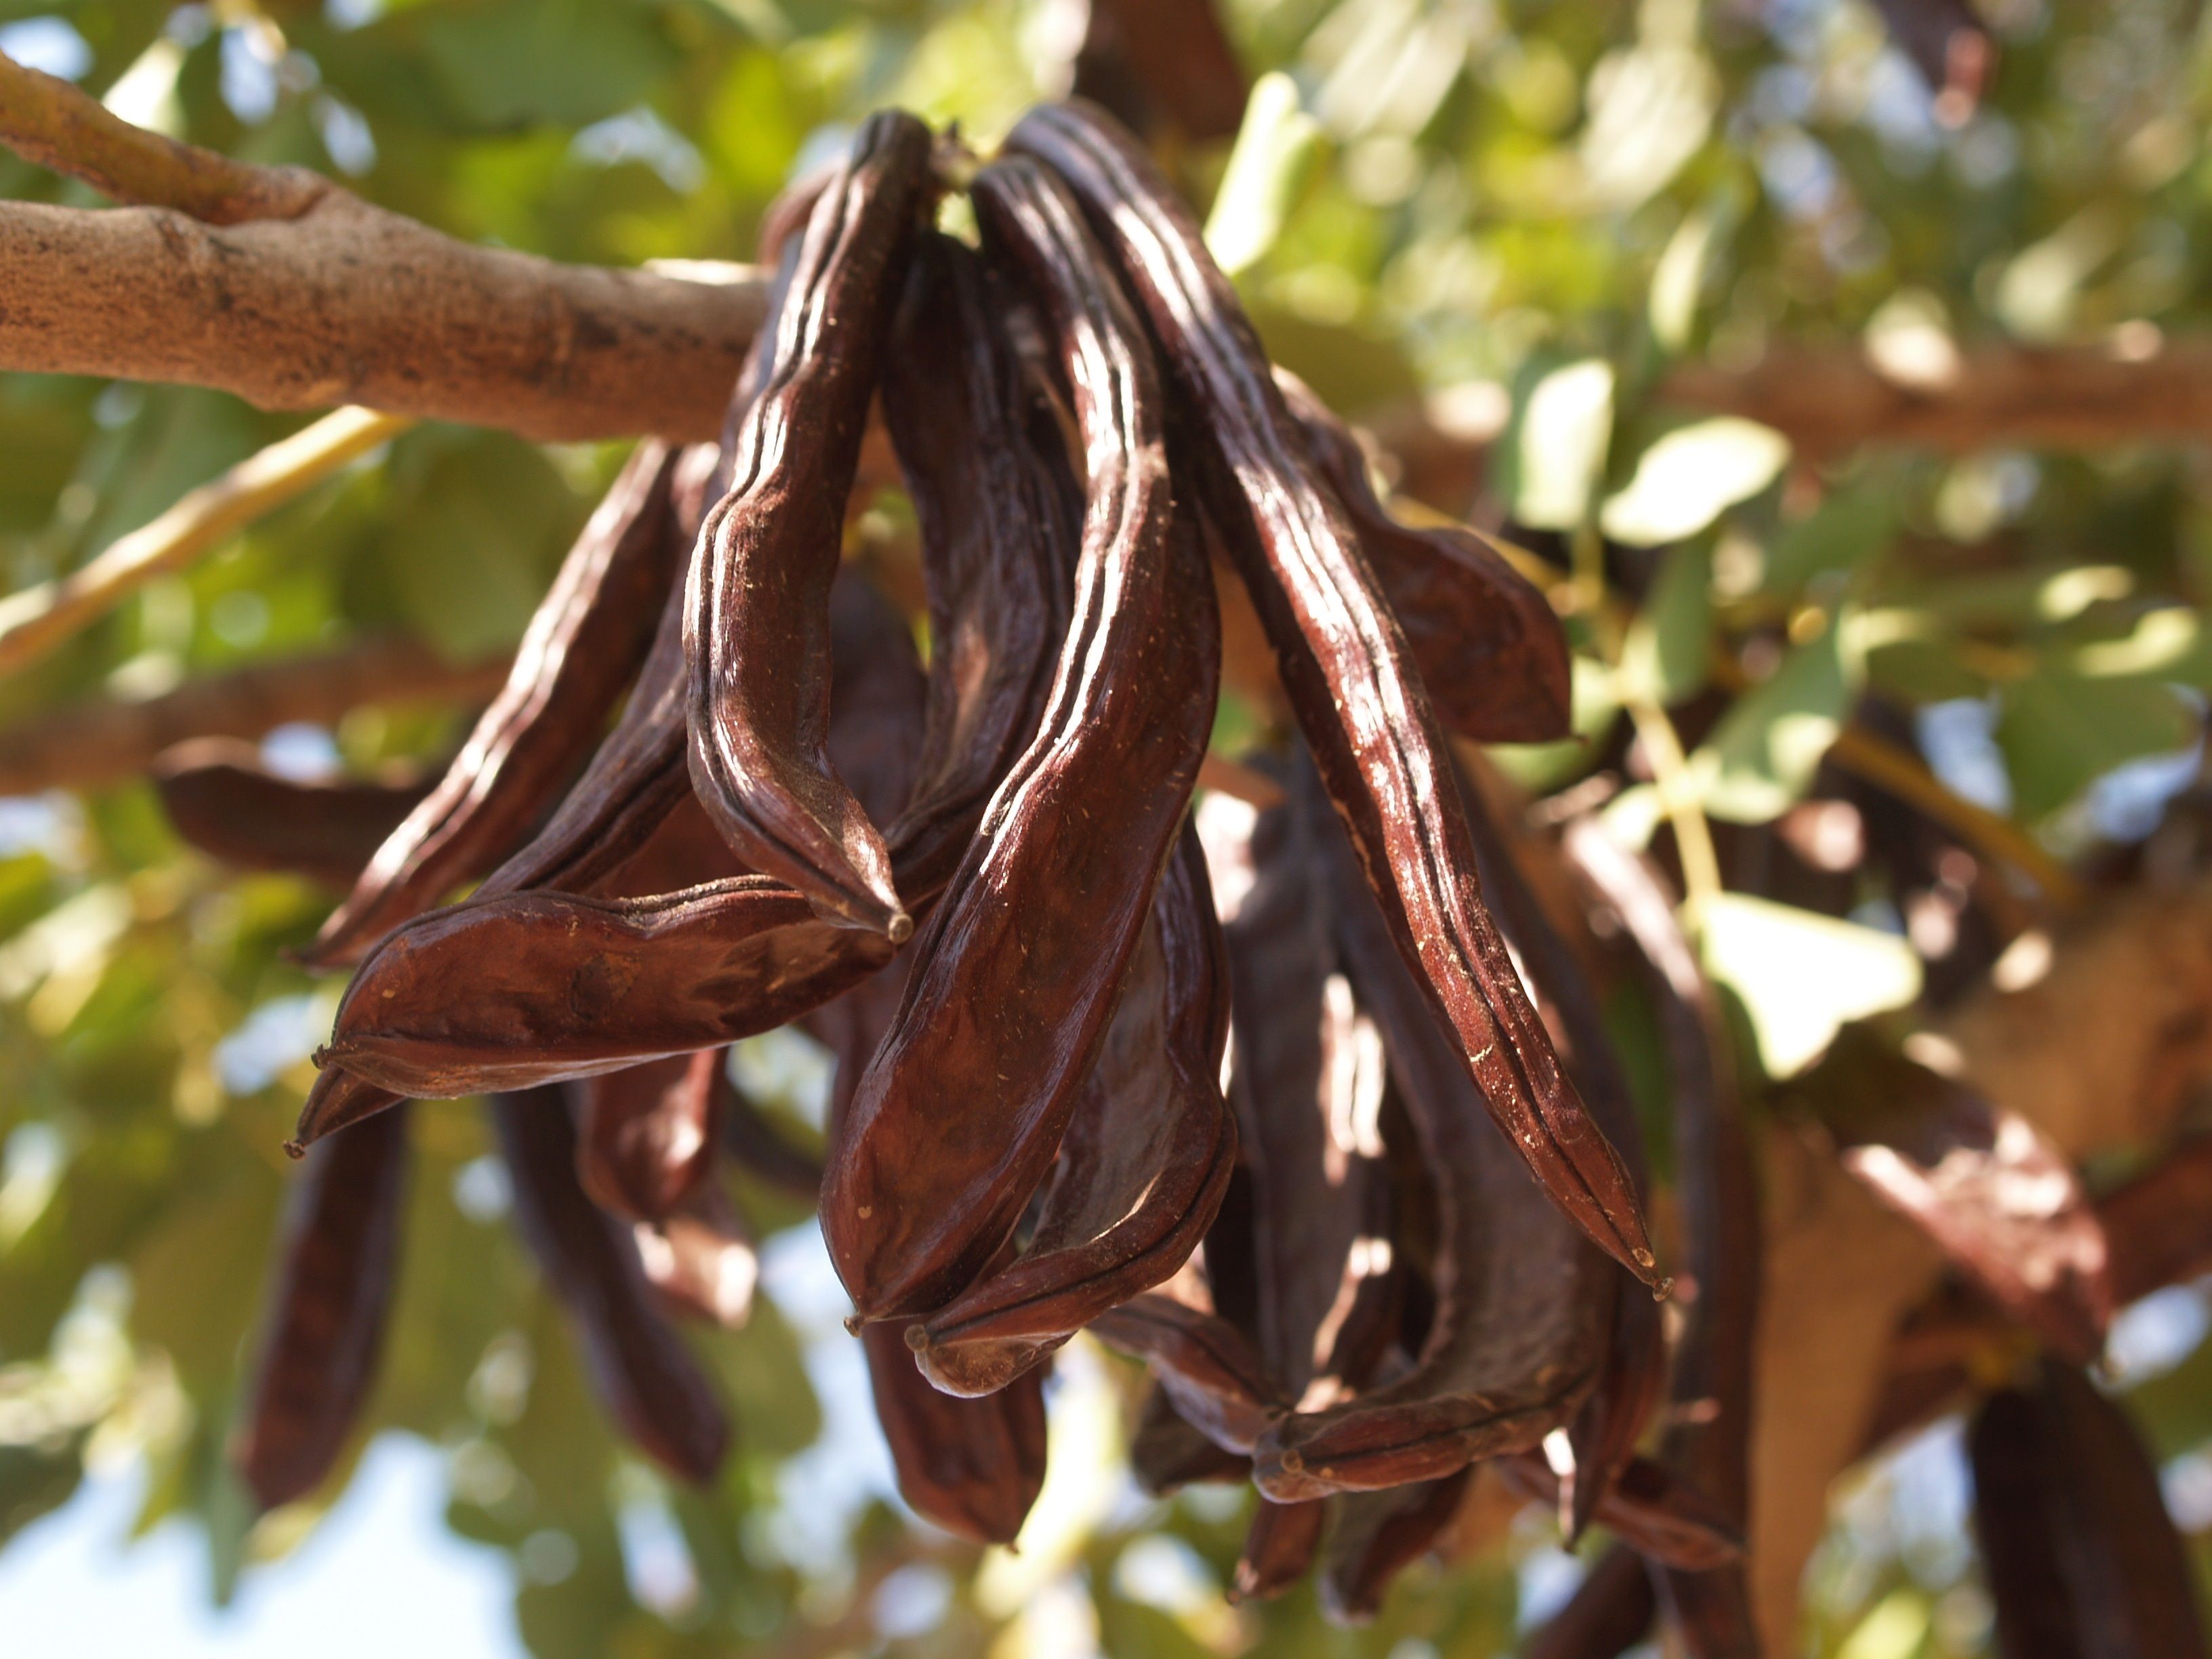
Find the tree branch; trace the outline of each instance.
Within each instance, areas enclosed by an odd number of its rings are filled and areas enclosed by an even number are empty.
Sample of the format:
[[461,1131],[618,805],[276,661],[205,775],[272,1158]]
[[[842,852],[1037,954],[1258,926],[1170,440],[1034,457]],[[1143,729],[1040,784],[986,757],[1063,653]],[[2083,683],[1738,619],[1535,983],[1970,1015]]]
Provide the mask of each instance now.
[[145,775],[162,751],[188,738],[220,736],[254,738],[292,721],[330,724],[359,705],[467,701],[489,697],[504,683],[506,660],[450,665],[413,639],[371,639],[327,655],[273,660],[185,684],[164,695],[142,700],[102,699],[17,720],[0,732],[0,797],[110,785]]
[[0,204],[0,368],[202,386],[234,392],[265,409],[316,410],[351,403],[401,415],[501,428],[541,441],[579,441],[653,433],[683,441],[714,437],[764,305],[763,286],[746,267],[721,284],[630,270],[564,264],[508,251],[471,246],[333,189],[300,217],[216,227],[159,208],[88,211],[21,203]]

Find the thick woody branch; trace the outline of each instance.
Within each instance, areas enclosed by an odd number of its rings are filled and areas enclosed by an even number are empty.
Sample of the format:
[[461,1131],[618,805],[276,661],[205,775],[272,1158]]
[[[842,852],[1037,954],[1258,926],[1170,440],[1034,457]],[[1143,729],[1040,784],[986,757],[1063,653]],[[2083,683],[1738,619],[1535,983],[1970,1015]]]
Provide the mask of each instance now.
[[562,264],[508,251],[472,246],[332,189],[300,216],[216,226],[161,208],[86,211],[23,203],[0,204],[0,368],[195,385],[232,392],[265,409],[317,410],[352,403],[396,414],[503,428],[540,441],[577,441],[652,433],[683,441],[714,436],[763,307],[763,289],[747,270],[726,284]]
[[414,640],[371,639],[331,654],[270,661],[186,684],[167,694],[139,700],[106,698],[21,719],[0,732],[0,797],[113,784],[145,775],[161,752],[187,738],[214,736],[253,738],[293,721],[328,724],[362,705],[471,701],[490,696],[505,680],[505,661],[449,665]]

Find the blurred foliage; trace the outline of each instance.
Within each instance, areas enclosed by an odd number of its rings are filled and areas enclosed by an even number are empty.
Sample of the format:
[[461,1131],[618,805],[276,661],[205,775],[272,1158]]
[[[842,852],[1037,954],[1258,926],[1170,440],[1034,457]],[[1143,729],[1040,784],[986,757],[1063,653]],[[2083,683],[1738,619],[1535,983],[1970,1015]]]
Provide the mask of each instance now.
[[[1723,826],[1778,821],[1820,791],[1828,743],[1870,708],[1921,743],[1945,781],[2067,856],[2136,841],[2191,780],[2212,661],[2212,476],[2201,447],[1938,457],[1875,445],[1819,469],[1748,422],[1686,419],[1651,396],[1673,361],[1747,365],[1776,341],[1939,355],[1978,339],[2153,346],[2212,306],[2212,21],[2193,0],[1983,0],[2000,56],[1987,97],[1954,125],[1860,0],[1235,0],[1226,21],[1262,91],[1238,146],[1183,147],[1176,158],[1275,353],[1350,415],[1495,410],[1504,421],[1485,471],[1431,505],[1509,520],[1551,568],[1577,643],[1578,742],[1503,757],[1546,788],[1623,760],[1630,718],[1680,730],[1682,789]],[[1465,1523],[1462,1560],[1413,1569],[1367,1631],[1328,1628],[1308,1591],[1262,1608],[1222,1600],[1249,1497],[1218,1490],[1148,1502],[1115,1464],[1133,1376],[1079,1346],[1056,1384],[1052,1482],[1020,1555],[975,1556],[901,1517],[799,1212],[748,1194],[778,1235],[765,1299],[744,1332],[702,1341],[738,1415],[739,1446],[714,1491],[672,1492],[614,1443],[503,1213],[484,1127],[459,1103],[420,1112],[404,1279],[370,1419],[444,1449],[454,1532],[509,1553],[521,1637],[541,1656],[777,1651],[864,1593],[854,1642],[904,1654],[1137,1654],[1485,1655],[1571,1576],[1546,1522],[1505,1509]],[[343,1486],[255,1524],[221,1460],[285,1180],[282,1141],[334,995],[288,964],[331,898],[292,879],[231,877],[179,848],[144,787],[0,805],[0,1539],[69,1499],[84,1468],[143,1461],[143,1529],[174,1516],[207,1534],[214,1594],[294,1544]],[[1072,4],[1035,0],[0,0],[0,48],[84,83],[132,119],[257,161],[302,162],[455,234],[584,261],[746,257],[768,199],[870,107],[896,101],[988,143],[1028,101],[1064,86]],[[409,630],[457,659],[509,643],[620,453],[425,428],[137,599],[44,665],[0,687],[0,721],[379,630]],[[13,587],[68,568],[294,424],[210,392],[0,376],[0,580]],[[1721,836],[1726,894],[1708,913],[1708,958],[1744,994],[1752,1054],[1786,1072],[1843,1019],[1912,999],[1952,945],[1872,874],[1795,888],[1732,865]],[[1847,1501],[1813,1580],[1819,1650],[1864,1659],[1978,1653],[1988,1641],[1951,1444],[1938,1433]],[[2120,1370],[2205,1561],[2212,1516],[2212,1376],[2199,1303],[2163,1316],[2189,1337],[2156,1366]],[[283,752],[357,769],[445,750],[453,717],[359,712],[331,731],[280,733]],[[1656,791],[1638,783],[1607,808],[1621,834],[1667,842]],[[0,155],[0,194],[89,205],[86,192]],[[750,1054],[803,1110],[810,1073],[791,1038]],[[641,1573],[636,1540],[647,1523],[679,1547],[675,1579]],[[1648,1072],[1649,1012],[1628,1009],[1622,1042]]]

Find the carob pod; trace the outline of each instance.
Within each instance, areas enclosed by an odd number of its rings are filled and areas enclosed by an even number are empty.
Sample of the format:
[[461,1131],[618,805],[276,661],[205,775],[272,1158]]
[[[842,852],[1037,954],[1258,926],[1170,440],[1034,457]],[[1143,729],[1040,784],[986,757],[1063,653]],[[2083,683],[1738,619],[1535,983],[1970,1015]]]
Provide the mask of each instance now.
[[514,849],[565,786],[617,701],[647,657],[677,573],[671,486],[680,452],[656,440],[641,442],[589,520],[531,620],[500,696],[488,707],[436,787],[388,837],[304,955],[312,966],[349,964],[391,927],[429,907],[453,888],[487,872]]
[[[1762,1253],[1761,1218],[1752,1150],[1729,1065],[1727,1037],[1714,997],[1658,876],[1647,860],[1620,847],[1595,819],[1571,821],[1563,834],[1563,848],[1595,897],[1611,908],[1646,968],[1662,1032],[1673,1106],[1676,1190],[1683,1217],[1684,1260],[1698,1293],[1686,1303],[1669,1389],[1676,1416],[1662,1448],[1663,1462],[1708,1495],[1740,1534],[1747,1524],[1756,1329]],[[1730,1564],[1704,1571],[1657,1571],[1654,1575],[1673,1624],[1693,1659],[1758,1659],[1760,1646],[1741,1565]]]
[[[1553,923],[1521,862],[1528,849],[1528,835],[1507,830],[1479,781],[1462,774],[1462,793],[1482,883],[1502,927],[1554,1030],[1565,1064],[1593,1117],[1621,1156],[1641,1200],[1648,1189],[1648,1169],[1637,1109],[1586,965]],[[1598,1384],[1568,1429],[1558,1485],[1562,1531],[1571,1548],[1595,1515],[1612,1480],[1632,1455],[1647,1420],[1667,1384],[1668,1364],[1658,1306],[1623,1272],[1613,1277],[1607,1358]]]
[[1382,914],[1369,896],[1351,848],[1334,828],[1309,784],[1300,791],[1303,806],[1328,828],[1323,850],[1340,947],[1357,992],[1373,1013],[1437,1188],[1440,1234],[1433,1269],[1435,1313],[1417,1362],[1404,1376],[1325,1411],[1290,1414],[1268,1428],[1255,1448],[1255,1479],[1269,1494],[1287,1499],[1440,1479],[1472,1462],[1529,1448],[1571,1419],[1596,1382],[1604,1361],[1609,1267],[1543,1199],[1477,1118],[1482,1108],[1450,1036],[1395,950]]
[[1118,293],[1095,280],[1098,252],[1066,193],[1034,163],[987,167],[971,185],[989,257],[1018,270],[1044,309],[1067,364],[1085,436],[1090,490],[1073,620],[1040,731],[999,788],[924,939],[899,1014],[861,1082],[827,1173],[822,1216],[831,1256],[862,1321],[929,1312],[973,1283],[1008,1237],[1048,1170],[1102,1040],[1209,738],[1218,672],[1218,628],[1210,571],[1174,507],[1148,344]]
[[1316,1500],[1279,1504],[1261,1494],[1231,1579],[1230,1599],[1236,1601],[1268,1600],[1286,1592],[1304,1578],[1319,1552],[1328,1516],[1328,1504]]
[[1996,1612],[1998,1650],[2008,1659],[2201,1659],[2208,1651],[2193,1570],[2164,1502],[2157,1468],[2122,1407],[2105,1397],[2081,1370],[2059,1360],[2045,1359],[2028,1386],[1996,1391],[1984,1403],[1968,1434],[1978,1535]]
[[1199,1428],[1182,1417],[1166,1392],[1155,1382],[1148,1391],[1130,1441],[1129,1460],[1133,1474],[1142,1491],[1155,1498],[1166,1498],[1187,1485],[1249,1480],[1249,1457],[1224,1449]]
[[1081,497],[1061,456],[1036,442],[1026,370],[1000,322],[1012,296],[968,247],[933,230],[919,240],[887,356],[882,393],[883,411],[915,513],[927,590],[931,658],[916,789],[887,835],[902,891],[916,870],[938,872],[933,886],[950,876],[999,783],[1030,742],[1049,692],[1070,608],[1069,580],[1080,533]]
[[1402,1571],[1425,1554],[1456,1514],[1473,1473],[1471,1465],[1441,1477],[1384,1491],[1349,1493],[1328,1503],[1332,1520],[1319,1573],[1323,1609],[1334,1622],[1353,1626],[1370,1620],[1379,1610],[1387,1589]]
[[649,1222],[669,1216],[709,1177],[716,1144],[718,1080],[723,1071],[724,1052],[718,1048],[678,1054],[592,1077],[580,1084],[580,1120],[578,1146],[578,1176],[585,1189],[602,1209],[632,1222]]
[[1145,1362],[1179,1414],[1225,1450],[1248,1455],[1259,1438],[1285,1408],[1250,1341],[1236,1325],[1212,1311],[1165,1291],[1143,1294],[1099,1316],[1090,1327],[1092,1335],[1123,1353]]
[[729,489],[703,521],[684,588],[688,752],[694,787],[732,846],[754,868],[790,882],[831,917],[902,942],[914,925],[894,889],[890,855],[880,833],[836,774],[827,753],[830,693],[830,596],[842,556],[843,523],[886,336],[912,242],[931,198],[931,134],[912,116],[885,111],[862,125],[840,174],[827,183],[809,218],[761,383],[733,431]]
[[1399,623],[1440,721],[1455,734],[1481,742],[1541,742],[1568,736],[1571,719],[1571,656],[1560,621],[1540,591],[1510,564],[1490,539],[1468,526],[1407,526],[1394,517],[1375,493],[1360,444],[1344,423],[1291,372],[1277,366],[1273,373],[1291,416],[1304,431],[1311,460],[1358,533],[1362,550]]
[[[1656,1566],[1701,1573],[1741,1564],[1744,1547],[1741,1528],[1714,1500],[1658,1462],[1632,1455],[1621,1463],[1594,1507],[1593,1516]],[[1522,1452],[1498,1461],[1498,1467],[1509,1486],[1527,1497],[1553,1504],[1560,1503],[1564,1484],[1540,1452]]]
[[732,1085],[725,1100],[722,1119],[723,1145],[733,1161],[756,1178],[781,1191],[811,1200],[817,1197],[823,1168],[818,1156],[793,1143],[747,1094]]
[[394,1284],[409,1158],[404,1112],[389,1112],[319,1146],[290,1198],[283,1229],[283,1262],[275,1294],[266,1304],[265,1329],[246,1413],[233,1434],[228,1455],[264,1510],[313,1491],[335,1465],[373,1382]]
[[1237,1132],[1218,1085],[1229,1017],[1228,975],[1202,854],[1188,825],[1156,894],[1152,918],[1131,961],[1116,1012],[1060,1148],[1055,1175],[1042,1194],[1031,1236],[1018,1255],[905,1334],[924,1374],[945,1392],[968,1395],[992,1392],[1048,1356],[1096,1316],[1174,1276],[1206,1234],[1237,1160]]
[[[295,1133],[300,1145],[410,1095],[447,1097],[577,1078],[715,1046],[774,1027],[839,994],[888,961],[893,948],[881,938],[821,921],[792,889],[759,876],[729,876],[665,890],[668,876],[687,869],[693,878],[726,864],[728,852],[709,830],[670,746],[657,778],[618,762],[607,776],[648,781],[647,795],[611,795],[631,802],[672,791],[649,811],[621,811],[623,836],[580,839],[563,867],[602,889],[648,891],[624,898],[533,890],[496,892],[514,860],[475,897],[402,926],[372,951],[343,997],[331,1043]],[[832,590],[834,668],[849,693],[831,731],[832,749],[884,803],[895,806],[907,787],[920,685],[911,634],[859,572],[847,572]],[[659,651],[671,671],[680,660],[665,625]],[[642,720],[635,699],[611,745]]]
[[1208,517],[1221,531],[1274,650],[1290,701],[1382,907],[1390,935],[1455,1032],[1461,1066],[1474,1079],[1499,1127],[1547,1190],[1593,1240],[1654,1288],[1663,1286],[1627,1170],[1581,1105],[1515,975],[1504,946],[1482,904],[1444,738],[1395,621],[1335,495],[1318,480],[1257,338],[1229,283],[1206,254],[1196,224],[1140,149],[1100,112],[1074,103],[1031,110],[1007,140],[1009,150],[1047,161],[1074,191],[1152,326],[1175,381]]
[[1531,1632],[1521,1650],[1522,1659],[1616,1659],[1646,1640],[1657,1610],[1651,1578],[1639,1556],[1626,1547],[1616,1545],[1600,1556],[1565,1606]]
[[496,1095],[489,1103],[496,1134],[510,1176],[516,1224],[575,1330],[594,1388],[625,1434],[665,1469],[685,1480],[701,1484],[712,1478],[727,1447],[730,1425],[708,1381],[683,1341],[655,1309],[629,1230],[598,1210],[578,1183],[574,1173],[575,1137],[564,1091],[556,1088]]
[[171,824],[182,839],[220,862],[242,869],[296,873],[334,887],[349,886],[388,835],[428,793],[428,784],[395,784],[357,780],[301,781],[272,773],[263,762],[258,746],[233,738],[204,738],[187,741],[162,752],[151,777]]
[[978,1543],[1012,1543],[1042,1486],[1047,1450],[1042,1368],[1026,1372],[1001,1391],[979,1399],[941,1394],[920,1375],[896,1327],[878,1323],[859,1334],[866,1347],[877,1415],[892,1453],[901,1495],[919,1514],[950,1532]]
[[673,1309],[726,1328],[739,1328],[748,1318],[759,1273],[757,1252],[742,1212],[720,1187],[708,1182],[690,1192],[670,1211],[653,1219],[633,1223],[633,1237],[645,1278]]

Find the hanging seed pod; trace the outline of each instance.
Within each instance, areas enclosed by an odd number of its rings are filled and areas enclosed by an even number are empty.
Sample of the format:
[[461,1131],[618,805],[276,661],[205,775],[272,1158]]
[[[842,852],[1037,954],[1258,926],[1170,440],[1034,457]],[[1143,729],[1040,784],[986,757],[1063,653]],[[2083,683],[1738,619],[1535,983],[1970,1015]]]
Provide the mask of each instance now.
[[234,738],[191,740],[164,751],[151,775],[171,825],[183,840],[221,862],[237,868],[301,874],[332,887],[349,886],[384,840],[428,793],[428,786],[356,781],[304,781],[272,774],[263,763],[258,747]]
[[283,1230],[283,1262],[273,1297],[268,1301],[260,1355],[245,1416],[233,1433],[229,1458],[263,1509],[272,1509],[312,1492],[334,1468],[373,1382],[395,1278],[408,1162],[405,1113],[390,1112],[318,1148],[292,1194]]
[[483,714],[438,785],[377,851],[346,900],[329,918],[305,956],[313,966],[329,967],[354,962],[374,940],[461,884],[483,873],[514,849],[571,777],[577,760],[647,654],[676,574],[671,485],[679,453],[655,440],[640,445],[582,532],[526,631],[504,689]]
[[730,1427],[708,1382],[679,1337],[655,1311],[629,1230],[595,1208],[574,1177],[575,1138],[567,1103],[557,1090],[495,1096],[490,1106],[498,1141],[509,1171],[516,1223],[573,1324],[594,1386],[605,1407],[634,1443],[670,1473],[695,1484],[712,1478],[727,1446]]
[[1253,331],[1226,279],[1206,255],[1197,226],[1133,142],[1098,111],[1070,104],[1030,111],[1007,141],[1011,151],[1042,159],[1070,185],[1152,325],[1178,392],[1182,423],[1207,515],[1221,532],[1273,648],[1291,703],[1382,906],[1388,931],[1456,1033],[1462,1062],[1513,1146],[1552,1196],[1590,1237],[1648,1284],[1663,1286],[1627,1172],[1565,1079],[1481,901],[1444,741],[1405,643],[1340,504],[1317,477]]
[[930,185],[930,133],[910,116],[886,112],[863,124],[840,174],[827,184],[810,215],[758,390],[733,431],[729,489],[702,523],[684,598],[690,766],[696,790],[734,850],[754,868],[791,883],[830,917],[903,941],[914,925],[894,889],[889,854],[879,832],[835,773],[827,754],[830,695],[830,592],[841,560],[843,520],[885,337]]
[[1208,739],[1218,675],[1218,631],[1210,578],[1186,523],[1174,518],[1152,373],[1141,333],[1116,294],[1091,279],[1098,255],[1069,201],[1041,170],[1026,164],[985,169],[972,185],[990,255],[1021,270],[1060,343],[1085,431],[1090,495],[1072,624],[1042,729],[1001,786],[919,950],[903,1006],[861,1083],[828,1172],[822,1215],[832,1258],[862,1320],[929,1312],[972,1283],[1006,1240],[1047,1171],[1094,1060]]
[[580,1109],[577,1174],[586,1191],[601,1208],[625,1219],[650,1222],[668,1216],[708,1177],[717,1139],[714,1117],[724,1054],[717,1048],[672,1056],[592,1077],[579,1085]]
[[1632,1550],[1616,1545],[1598,1559],[1565,1606],[1529,1635],[1522,1649],[1522,1659],[1616,1659],[1646,1640],[1656,1611],[1651,1577],[1641,1559]]

